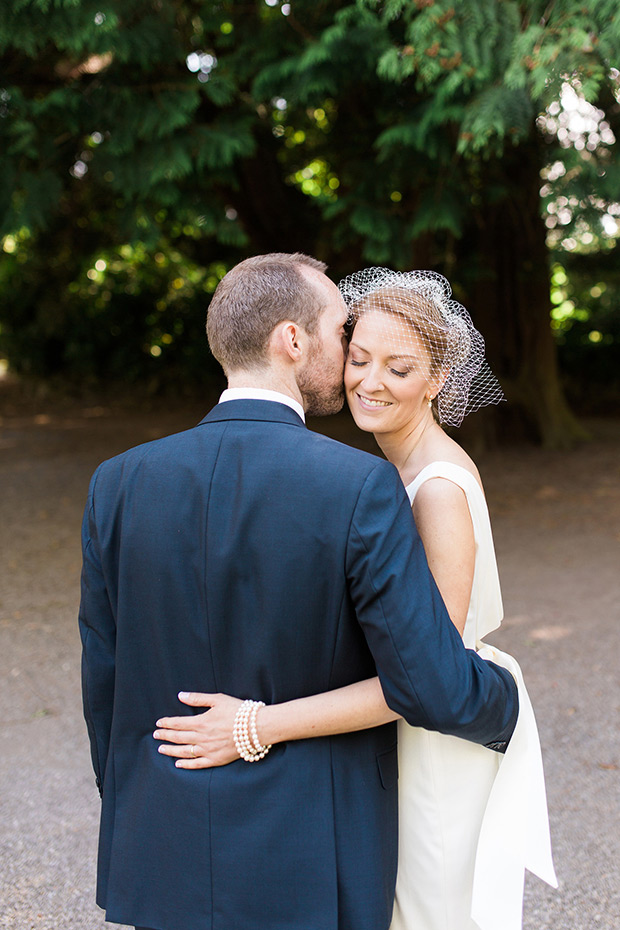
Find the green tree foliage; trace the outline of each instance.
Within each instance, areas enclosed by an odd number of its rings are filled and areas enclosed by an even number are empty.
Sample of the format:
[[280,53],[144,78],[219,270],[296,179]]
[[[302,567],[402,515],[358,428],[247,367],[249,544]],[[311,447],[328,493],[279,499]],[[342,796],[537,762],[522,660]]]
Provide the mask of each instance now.
[[568,399],[582,410],[592,415],[617,411],[620,400],[620,366],[618,362],[618,346],[620,342],[620,270],[614,251],[608,250],[597,255],[595,277],[590,254],[570,253],[562,257],[563,265],[557,263],[552,266],[552,326],[558,342],[560,363]]
[[541,208],[541,168],[559,161],[568,168],[544,196],[574,198],[573,223],[586,214],[592,227],[620,193],[614,145],[601,142],[591,150],[562,146],[548,111],[568,83],[603,111],[612,135],[618,136],[618,61],[620,18],[614,0],[527,2],[488,0],[336,0],[218,0],[5,0],[0,9],[0,231],[6,249],[0,269],[0,339],[15,368],[49,376],[58,370],[79,377],[148,377],[154,383],[200,378],[208,367],[201,326],[209,295],[226,268],[245,255],[275,249],[303,249],[328,260],[335,277],[371,262],[402,268],[431,267],[446,273],[487,337],[491,359],[511,399],[539,438],[556,445],[577,432],[559,388],[549,321],[549,266]]

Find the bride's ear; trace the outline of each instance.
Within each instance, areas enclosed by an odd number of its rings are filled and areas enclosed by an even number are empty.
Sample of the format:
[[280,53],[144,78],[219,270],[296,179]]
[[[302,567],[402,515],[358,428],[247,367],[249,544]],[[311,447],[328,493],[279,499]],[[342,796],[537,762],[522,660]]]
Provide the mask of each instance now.
[[449,368],[448,370],[436,372],[429,381],[433,391],[433,395],[436,396],[443,388],[449,375]]

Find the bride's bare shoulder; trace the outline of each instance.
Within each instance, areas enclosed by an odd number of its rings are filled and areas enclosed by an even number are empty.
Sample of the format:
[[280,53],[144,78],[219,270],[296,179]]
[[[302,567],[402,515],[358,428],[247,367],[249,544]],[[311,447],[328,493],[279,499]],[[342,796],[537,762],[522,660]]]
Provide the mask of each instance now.
[[426,453],[420,469],[438,461],[447,462],[459,466],[472,474],[482,489],[482,481],[477,466],[469,455],[459,444],[443,432],[434,441],[425,452]]

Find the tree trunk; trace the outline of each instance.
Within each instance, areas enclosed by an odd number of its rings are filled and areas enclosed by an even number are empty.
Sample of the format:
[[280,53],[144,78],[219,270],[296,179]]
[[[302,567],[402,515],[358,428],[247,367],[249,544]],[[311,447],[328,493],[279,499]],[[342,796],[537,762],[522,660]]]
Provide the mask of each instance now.
[[[499,434],[527,435],[548,448],[567,448],[588,437],[568,407],[559,378],[555,344],[550,326],[550,280],[545,226],[540,214],[540,175],[541,153],[535,139],[530,144],[507,150],[500,162],[490,162],[482,167],[486,174],[483,199],[472,214],[472,223],[458,245],[457,274],[465,285],[464,301],[485,338],[490,365],[502,384],[510,407],[501,406],[501,415],[493,418],[497,424],[503,422],[509,429],[499,427]],[[488,193],[501,185],[508,195],[494,199]],[[494,186],[489,175],[497,175],[498,185]]]

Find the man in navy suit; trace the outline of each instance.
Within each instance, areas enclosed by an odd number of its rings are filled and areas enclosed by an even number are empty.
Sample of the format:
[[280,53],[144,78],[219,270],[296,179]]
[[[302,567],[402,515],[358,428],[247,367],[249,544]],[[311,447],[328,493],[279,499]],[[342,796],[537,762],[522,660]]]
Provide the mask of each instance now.
[[82,634],[84,704],[94,768],[102,796],[97,899],[108,920],[161,930],[388,930],[393,902],[397,848],[397,772],[395,723],[344,735],[278,744],[262,761],[194,771],[176,767],[152,737],[154,722],[177,706],[178,691],[223,692],[272,704],[333,689],[378,674],[389,706],[411,723],[503,748],[511,736],[518,712],[516,688],[510,674],[465,650],[431,578],[400,477],[391,464],[306,430],[303,413],[330,414],[342,407],[345,305],[321,263],[302,255],[275,254],[246,260],[229,272],[218,287],[209,310],[209,340],[228,377],[230,390],[196,428],[138,447],[100,465],[92,479],[83,525]]

